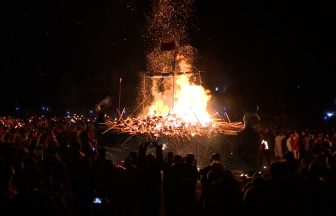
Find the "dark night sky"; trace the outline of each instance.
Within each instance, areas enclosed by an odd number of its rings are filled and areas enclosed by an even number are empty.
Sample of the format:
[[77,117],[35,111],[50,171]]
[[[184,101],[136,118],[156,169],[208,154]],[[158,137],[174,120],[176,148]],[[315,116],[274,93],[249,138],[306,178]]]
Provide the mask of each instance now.
[[[137,92],[137,72],[145,70],[145,50],[142,36],[145,22],[144,15],[149,9],[149,0],[110,0],[90,1],[46,0],[40,1],[6,0],[0,2],[0,56],[1,84],[2,100],[0,114],[12,112],[17,105],[22,109],[39,109],[44,104],[55,110],[70,109],[82,111],[89,108],[106,94],[111,94],[114,102],[118,96],[119,76],[123,77],[123,105],[128,106],[134,105]],[[307,113],[320,112],[328,108],[335,108],[336,93],[333,76],[336,69],[335,42],[336,34],[334,30],[335,14],[332,6],[320,3],[307,3],[296,5],[283,1],[265,4],[237,1],[233,3],[214,1],[195,0],[195,7],[189,34],[190,42],[198,51],[197,67],[204,72],[202,76],[206,87],[212,90],[218,85],[221,92],[214,96],[227,99],[227,106],[237,110],[246,106],[258,104],[262,112],[303,112]]]

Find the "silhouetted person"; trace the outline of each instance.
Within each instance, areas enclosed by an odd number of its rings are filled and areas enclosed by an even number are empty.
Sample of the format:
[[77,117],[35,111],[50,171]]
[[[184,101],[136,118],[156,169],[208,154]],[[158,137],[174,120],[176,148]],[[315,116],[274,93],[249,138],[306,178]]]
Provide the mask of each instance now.
[[[202,191],[200,201],[201,205],[203,202],[204,196],[205,196],[208,190],[210,185],[215,178],[216,175],[219,170],[217,165],[219,165],[221,170],[223,168],[221,164],[220,163],[221,158],[219,154],[218,153],[214,153],[211,157],[209,163],[210,161],[209,165],[201,169],[200,168],[199,174],[201,178],[200,180],[201,180]],[[209,173],[212,173],[210,177],[209,174]]]
[[261,138],[256,128],[260,120],[258,114],[254,113],[246,113],[243,118],[244,122],[244,129],[238,133],[238,141],[237,146],[238,154],[240,158],[245,164],[243,168],[242,169],[247,172],[253,172],[259,169],[259,156],[260,152]]
[[165,195],[165,216],[173,216],[177,215],[177,211],[178,211],[177,207],[176,207],[179,202],[179,191],[183,189],[181,189],[180,179],[184,177],[183,176],[184,168],[183,159],[181,155],[175,155],[174,158],[173,163],[167,170],[165,174],[165,185],[166,189],[164,191]]
[[184,176],[182,180],[183,188],[180,195],[182,200],[183,208],[184,209],[180,209],[181,215],[185,215],[189,214],[192,215],[196,214],[196,183],[199,178],[199,176],[198,171],[196,166],[197,162],[193,154],[187,154],[185,159],[184,170]]
[[230,170],[224,170],[219,180],[212,183],[209,188],[208,192],[205,197],[204,202],[204,211],[206,216],[234,215],[240,215],[241,211],[241,203],[242,197],[239,182],[235,179]]
[[108,141],[108,136],[101,134],[106,130],[106,126],[104,124],[106,120],[106,113],[109,106],[110,106],[111,100],[110,96],[107,96],[96,105],[95,110],[96,115],[96,119],[94,123],[94,128],[98,145],[102,145],[103,146],[108,144],[109,140]]
[[[162,145],[159,145],[155,142],[150,143],[146,142],[140,145],[138,154],[139,160],[139,166],[140,178],[142,190],[140,193],[140,215],[147,216],[158,216],[160,207],[161,197],[161,168],[163,159],[162,158]],[[156,148],[156,155],[151,154],[145,155],[150,145]]]
[[165,215],[168,216],[169,214],[170,202],[171,199],[169,195],[170,195],[169,186],[168,188],[169,180],[169,171],[174,162],[174,153],[170,151],[170,152],[167,153],[167,156],[162,165],[163,177],[162,185],[163,189],[164,201],[165,205]]

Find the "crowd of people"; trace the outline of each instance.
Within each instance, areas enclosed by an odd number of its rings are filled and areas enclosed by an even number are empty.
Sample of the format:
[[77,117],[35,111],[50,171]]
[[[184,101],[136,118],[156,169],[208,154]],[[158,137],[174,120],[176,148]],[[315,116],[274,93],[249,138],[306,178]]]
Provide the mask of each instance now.
[[268,147],[261,145],[258,153],[258,166],[250,176],[230,170],[220,152],[209,155],[209,165],[199,168],[194,154],[181,155],[171,152],[164,152],[161,144],[156,142],[139,142],[138,151],[132,151],[121,164],[106,158],[106,149],[100,143],[93,119],[76,116],[62,118],[33,117],[25,119],[17,119],[9,117],[0,117],[0,212],[14,214],[21,212],[26,214],[75,215],[158,216],[197,215],[202,216],[253,214],[251,215],[336,215],[335,203],[336,199],[336,130],[321,131],[316,129],[283,128],[259,126],[255,128],[261,140],[267,140]]

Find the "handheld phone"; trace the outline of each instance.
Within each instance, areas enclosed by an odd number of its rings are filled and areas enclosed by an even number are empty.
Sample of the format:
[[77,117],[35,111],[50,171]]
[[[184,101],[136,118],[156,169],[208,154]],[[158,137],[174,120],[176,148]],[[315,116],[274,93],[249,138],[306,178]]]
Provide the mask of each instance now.
[[95,197],[92,202],[94,204],[101,204],[102,203],[102,199],[98,197]]

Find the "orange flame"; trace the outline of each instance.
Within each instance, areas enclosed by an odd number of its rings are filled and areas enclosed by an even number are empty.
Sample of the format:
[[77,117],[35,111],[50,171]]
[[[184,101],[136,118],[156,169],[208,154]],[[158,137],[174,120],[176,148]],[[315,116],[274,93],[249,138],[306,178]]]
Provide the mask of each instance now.
[[[173,115],[177,119],[181,120],[185,123],[189,123],[193,125],[199,124],[204,127],[212,122],[210,115],[207,111],[207,104],[211,97],[209,91],[205,89],[200,85],[198,85],[190,81],[190,74],[183,74],[174,77],[167,79],[168,85],[165,86],[165,90],[160,92],[155,86],[157,86],[159,81],[154,81],[152,89],[152,94],[154,99],[151,105],[150,104],[148,115],[152,117],[155,116],[169,116],[170,119]],[[179,62],[179,71],[185,73],[190,72],[192,66],[188,63],[182,55],[176,57]]]

